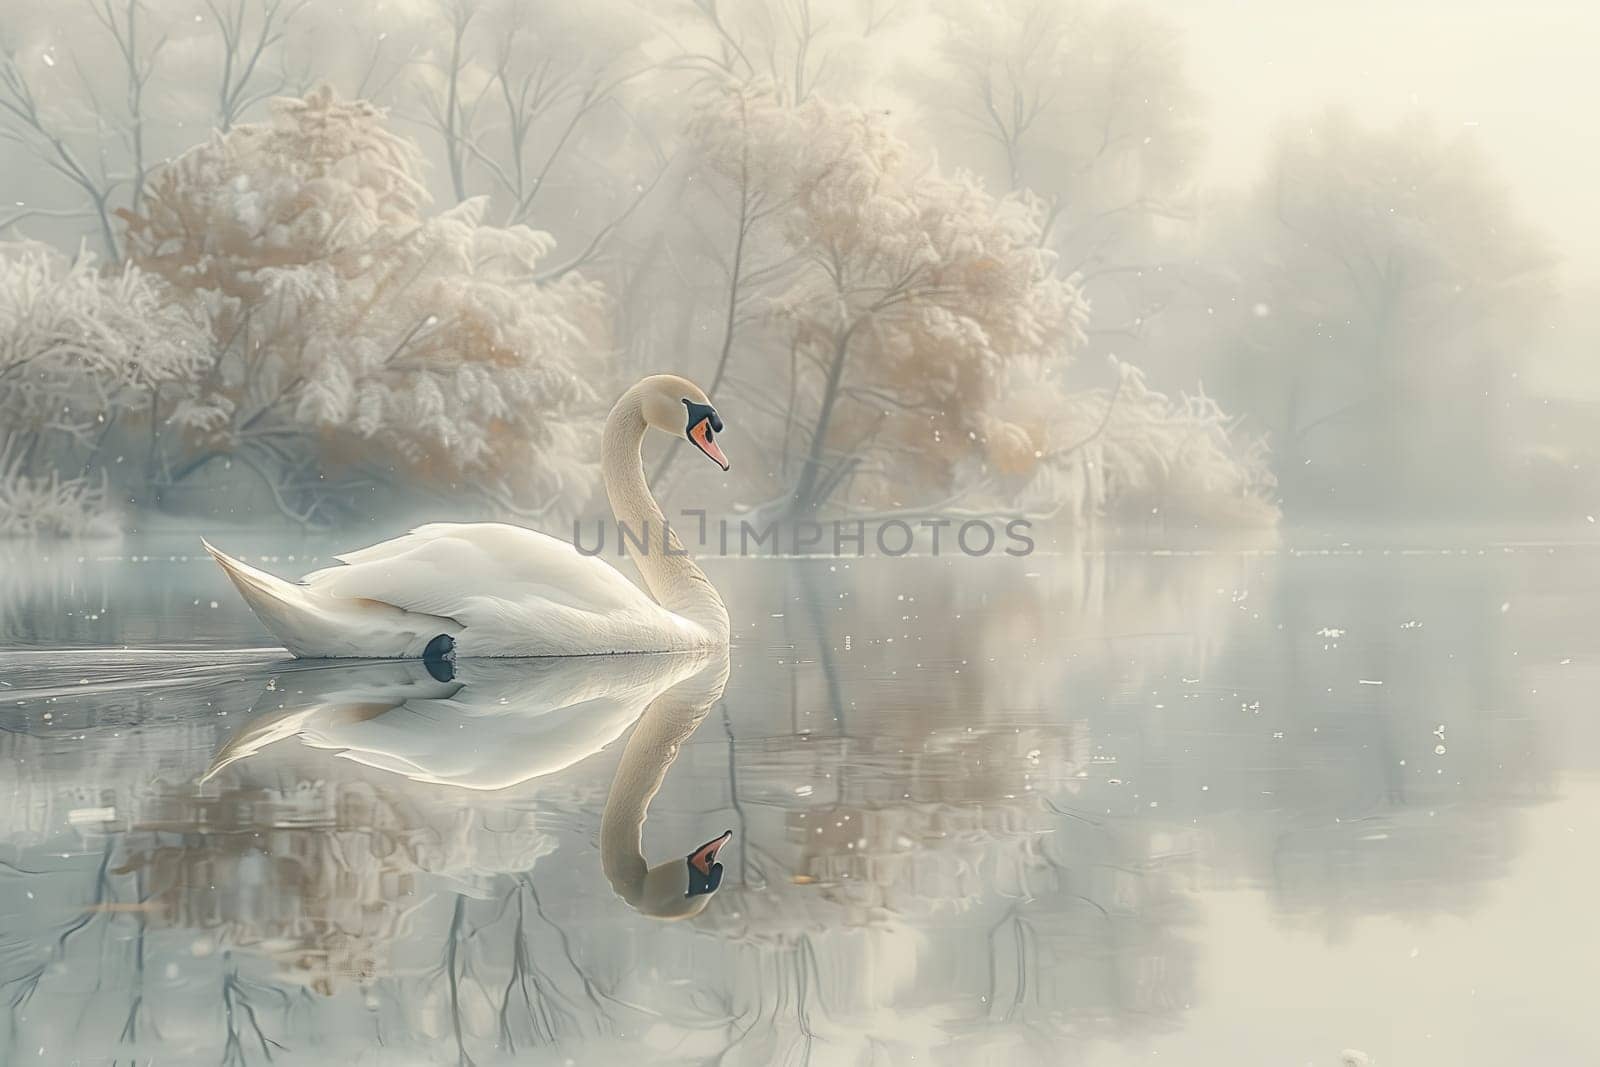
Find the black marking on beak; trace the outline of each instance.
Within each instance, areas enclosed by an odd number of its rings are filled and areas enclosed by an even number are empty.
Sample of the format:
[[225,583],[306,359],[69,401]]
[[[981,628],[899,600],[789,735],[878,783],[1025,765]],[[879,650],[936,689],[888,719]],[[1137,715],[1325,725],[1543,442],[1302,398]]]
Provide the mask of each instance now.
[[731,840],[733,832],[729,830],[697,849],[687,857],[688,877],[688,886],[685,896],[690,897],[714,892],[719,886],[723,875],[723,865],[716,861],[717,853]]
[[731,468],[725,455],[714,439],[714,433],[723,431],[723,423],[716,411],[709,405],[696,403],[683,397],[688,419],[684,436],[725,471]]

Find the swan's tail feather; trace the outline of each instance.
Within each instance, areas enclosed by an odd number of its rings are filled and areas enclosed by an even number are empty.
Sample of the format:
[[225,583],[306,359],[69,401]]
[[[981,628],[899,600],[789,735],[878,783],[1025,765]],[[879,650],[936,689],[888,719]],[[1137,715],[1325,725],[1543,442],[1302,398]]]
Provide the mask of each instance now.
[[227,555],[202,538],[202,545],[223,570],[259,620],[297,655],[304,654],[296,648],[294,623],[315,610],[306,589],[257,569]]
[[292,604],[296,602],[296,587],[291,583],[251,567],[241,561],[227,555],[202,538],[202,546],[220,566],[253,609],[260,613],[258,602],[265,601],[281,604]]
[[258,752],[276,742],[295,734],[303,724],[321,709],[318,704],[311,707],[263,717],[249,724],[247,728],[229,739],[217,752],[207,770],[199,780],[202,785],[227,767]]
[[202,538],[202,545],[227,575],[259,620],[297,657],[322,658],[360,657],[383,658],[413,658],[421,655],[431,639],[442,633],[455,634],[462,628],[454,619],[407,611],[390,604],[366,598],[337,596],[315,584],[293,583],[261,571],[225,554]]

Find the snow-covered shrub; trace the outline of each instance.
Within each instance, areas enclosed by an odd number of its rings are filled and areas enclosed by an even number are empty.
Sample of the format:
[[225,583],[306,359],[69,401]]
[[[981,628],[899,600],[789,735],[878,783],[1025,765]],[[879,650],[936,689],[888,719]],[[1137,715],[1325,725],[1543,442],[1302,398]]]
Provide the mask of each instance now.
[[155,279],[133,266],[102,275],[87,252],[72,260],[35,242],[0,242],[0,487],[0,533],[99,533],[105,502],[104,471],[121,460],[105,454],[119,432],[140,424],[147,435],[163,389],[182,394],[196,379],[206,364],[207,343],[197,319],[184,308],[167,303]]
[[556,517],[581,507],[592,487],[600,409],[594,381],[608,379],[602,292],[575,273],[543,280],[538,271],[555,244],[548,235],[522,226],[484,226],[481,200],[429,217],[416,144],[384,128],[384,111],[363,101],[338,101],[326,87],[299,99],[275,100],[269,123],[239,126],[184,154],[152,178],[145,212],[127,216],[131,258],[162,277],[182,301],[201,310],[210,328],[213,362],[200,403],[227,416],[186,442],[187,470],[213,455],[234,455],[272,482],[280,502],[308,516],[320,505],[330,472],[371,483],[402,479],[445,489],[478,490],[508,509]]
[[21,473],[22,457],[0,455],[0,537],[104,537],[118,533],[117,517],[108,505],[108,490],[104,474],[95,482],[85,477],[65,478],[57,471],[34,477]]
[[1137,367],[1115,361],[1119,381],[1112,389],[1068,390],[1060,367],[1032,361],[1012,367],[995,412],[985,421],[983,462],[966,473],[970,492],[989,503],[1086,524],[1099,517],[1167,515],[1206,520],[1219,525],[1266,526],[1276,522],[1275,483],[1263,439],[1248,436],[1205,394],[1171,396],[1149,388]]

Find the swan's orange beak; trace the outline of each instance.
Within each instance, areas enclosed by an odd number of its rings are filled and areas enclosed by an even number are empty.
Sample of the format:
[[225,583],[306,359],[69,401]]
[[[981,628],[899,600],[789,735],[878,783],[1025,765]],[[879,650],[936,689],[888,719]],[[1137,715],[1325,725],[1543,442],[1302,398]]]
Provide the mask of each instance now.
[[730,464],[713,437],[710,418],[708,417],[697,423],[689,432],[689,438],[698,448],[721,467],[726,473],[730,468]]

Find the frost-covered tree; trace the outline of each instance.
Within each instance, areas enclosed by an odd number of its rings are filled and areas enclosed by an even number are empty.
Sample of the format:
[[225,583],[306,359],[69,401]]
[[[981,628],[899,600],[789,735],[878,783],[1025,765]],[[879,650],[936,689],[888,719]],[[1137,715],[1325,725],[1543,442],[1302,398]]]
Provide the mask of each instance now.
[[418,148],[385,128],[383,111],[365,102],[342,102],[324,87],[301,99],[277,100],[269,123],[240,125],[181,156],[151,178],[146,212],[126,215],[131,256],[207,319],[210,361],[198,401],[215,419],[164,453],[175,481],[221,456],[233,456],[262,475],[285,510],[307,520],[328,504],[327,486],[344,478],[368,483],[395,480],[480,492],[505,510],[553,518],[580,507],[590,491],[595,450],[583,416],[599,405],[595,385],[608,375],[600,291],[575,272],[541,282],[537,273],[554,242],[532,228],[484,226],[481,199],[429,217]]
[[1070,350],[1080,340],[1086,309],[1074,285],[1053,272],[1053,255],[1040,249],[1038,203],[1024,198],[996,199],[966,174],[947,178],[918,160],[877,114],[813,97],[793,107],[758,89],[740,87],[713,94],[695,121],[696,142],[714,167],[771,206],[770,230],[759,237],[776,261],[764,270],[765,342],[789,353],[788,403],[780,403],[782,464],[793,472],[788,494],[794,511],[811,514],[841,495],[875,506],[897,506],[948,488],[954,467],[973,449],[1002,371],[1014,359]]
[[[1099,389],[1069,378],[1064,363],[1046,358],[1013,366],[989,432],[988,462],[967,471],[967,496],[1086,522],[1098,516],[1163,513],[1165,508],[1225,524],[1258,525],[1276,520],[1272,477],[1264,462],[1264,444],[1243,434],[1202,390],[1174,399],[1151,388],[1128,356],[1152,356],[1146,332],[1188,281],[1179,268],[1176,233],[1192,212],[1190,187],[1197,144],[1197,96],[1184,71],[1181,42],[1172,27],[1146,10],[1071,1],[1004,0],[983,6],[939,5],[942,27],[938,62],[921,74],[917,87],[957,119],[936,135],[947,150],[960,151],[1002,188],[1028,191],[1044,203],[1039,242],[1056,252],[1094,310],[1085,353],[1104,355],[1111,383]],[[1194,353],[1168,349],[1165,369],[1194,378]]]
[[104,530],[105,480],[109,467],[140,468],[139,462],[128,462],[130,437],[151,441],[163,423],[188,427],[204,421],[204,413],[178,399],[202,370],[208,353],[200,321],[189,310],[166,302],[157,281],[132,265],[104,275],[87,252],[71,260],[39,242],[0,242],[0,532],[66,534]]
[[[1077,274],[1064,270],[1050,236],[1065,203],[1021,189],[998,198],[967,173],[946,177],[891,130],[886,112],[841,105],[814,91],[796,106],[763,84],[745,84],[705,96],[690,130],[731,220],[729,245],[716,260],[727,280],[716,325],[722,341],[709,380],[729,383],[761,405],[780,450],[767,458],[773,491],[803,514],[828,506],[889,510],[966,507],[1023,509],[1081,523],[1109,514],[1171,507],[1189,516],[1252,525],[1276,519],[1260,443],[1247,442],[1205,394],[1173,399],[1146,386],[1142,373],[1113,359],[1112,385],[1099,390],[1068,379],[1068,370],[1090,331],[1089,303]],[[1112,94],[1103,129],[1118,129],[1107,158],[1150,151],[1123,145],[1121,99]],[[1086,148],[1085,168],[1100,158]]]

